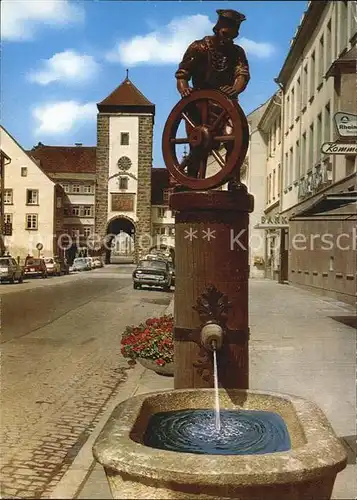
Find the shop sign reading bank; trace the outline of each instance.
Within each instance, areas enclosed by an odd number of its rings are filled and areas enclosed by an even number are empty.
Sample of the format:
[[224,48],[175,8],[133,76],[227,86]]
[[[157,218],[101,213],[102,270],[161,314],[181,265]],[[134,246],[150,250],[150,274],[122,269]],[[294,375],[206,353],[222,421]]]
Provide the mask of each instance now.
[[342,143],[335,141],[337,142],[327,142],[322,144],[321,148],[321,152],[325,154],[345,154],[343,155],[350,154],[357,154],[357,143]]

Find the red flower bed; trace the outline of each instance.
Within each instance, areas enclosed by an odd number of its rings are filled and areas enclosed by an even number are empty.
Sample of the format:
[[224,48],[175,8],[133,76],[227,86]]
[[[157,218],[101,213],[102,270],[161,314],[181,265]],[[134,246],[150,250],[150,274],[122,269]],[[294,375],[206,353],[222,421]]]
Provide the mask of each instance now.
[[173,334],[173,315],[165,315],[157,318],[150,318],[137,326],[128,326],[123,333],[121,343],[121,351],[124,357],[134,360],[140,358],[155,360],[157,365],[162,366],[169,362],[173,362],[174,353]]

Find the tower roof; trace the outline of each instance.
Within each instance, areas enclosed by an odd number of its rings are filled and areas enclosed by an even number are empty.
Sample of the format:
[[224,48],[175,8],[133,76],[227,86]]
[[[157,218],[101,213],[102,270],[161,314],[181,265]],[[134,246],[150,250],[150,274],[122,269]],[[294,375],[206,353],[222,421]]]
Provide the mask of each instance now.
[[104,100],[97,104],[98,110],[101,112],[121,112],[144,113],[150,113],[155,114],[155,105],[148,100],[130,80],[127,76],[123,82],[108,96]]

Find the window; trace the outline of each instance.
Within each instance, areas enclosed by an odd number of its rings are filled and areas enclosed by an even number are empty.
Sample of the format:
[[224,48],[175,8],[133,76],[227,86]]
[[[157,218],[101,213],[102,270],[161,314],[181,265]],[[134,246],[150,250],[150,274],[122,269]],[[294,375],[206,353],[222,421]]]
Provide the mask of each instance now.
[[27,205],[38,205],[39,203],[39,201],[38,190],[27,189],[26,202]]
[[89,237],[92,233],[92,227],[84,227],[83,232],[83,233],[85,237]]
[[290,124],[290,96],[287,96],[286,103],[286,113],[285,118],[286,116],[286,130],[287,132]]
[[9,213],[5,213],[4,216],[4,223],[7,224],[12,224],[13,220],[13,214]]
[[324,71],[324,35],[322,35],[319,41],[319,54],[318,59],[317,78],[317,85],[321,85],[319,84],[322,83]]
[[274,168],[273,173],[273,179],[272,190],[272,194],[273,200],[275,200],[276,184],[276,171]]
[[270,172],[269,176],[268,185],[268,203],[272,202],[271,201],[271,195],[272,181],[272,177]]
[[330,20],[327,25],[326,31],[325,50],[325,68],[324,72],[326,73],[326,72],[330,66],[332,61],[333,51],[332,45],[331,28],[331,20]]
[[92,217],[93,215],[93,213],[92,206],[84,206],[83,209],[83,216],[86,217]]
[[277,194],[278,199],[280,195],[280,180],[281,170],[281,166],[279,163],[278,168],[278,181],[277,183],[278,185]]
[[70,189],[70,188],[69,184],[62,184],[62,187],[65,193],[69,193]]
[[27,175],[27,167],[21,167],[21,175],[22,177],[26,177]]
[[296,141],[295,150],[295,171],[293,181],[294,181],[300,178],[301,173],[300,172],[300,144],[299,140]]
[[331,122],[330,109],[330,105],[329,103],[325,106],[324,113],[324,137],[323,141],[325,142],[329,142],[330,141],[331,133]]
[[309,142],[308,165],[308,169],[309,171],[312,167],[314,163],[314,158],[315,154],[314,147],[314,124],[312,123],[309,128]]
[[72,187],[72,192],[75,193],[80,193],[81,189],[80,188],[81,186],[77,184],[73,184]]
[[79,229],[72,228],[71,232],[72,238],[79,238]]
[[121,145],[125,145],[125,146],[129,145],[129,133],[125,132],[122,132],[121,134],[120,143]]
[[169,189],[164,189],[163,192],[163,200],[164,204],[167,204],[168,206],[169,201],[170,193],[171,195],[171,190]]
[[71,208],[70,206],[70,211],[72,216],[80,216],[80,207],[78,206],[72,206]]
[[62,207],[62,199],[61,197],[57,197],[56,200],[56,208],[58,209]]
[[302,108],[304,108],[306,106],[307,102],[308,82],[308,67],[307,63],[306,63],[303,69],[303,79],[302,83],[303,87],[302,92]]
[[293,170],[294,156],[293,149],[291,146],[289,153],[289,185],[291,185],[293,181]]
[[158,208],[158,217],[160,218],[164,218],[166,215],[166,209],[162,207]]
[[300,76],[297,80],[296,85],[296,110],[297,116],[298,118],[299,114],[301,107],[301,79]]
[[306,133],[305,131],[302,135],[301,157],[300,164],[300,176],[301,176],[305,173],[306,169],[306,158],[307,142]]
[[292,124],[295,117],[295,92],[294,87],[291,92],[291,109],[290,120],[290,124]]
[[169,236],[175,236],[175,228],[173,227],[169,227]]
[[316,128],[316,147],[317,153],[319,156],[320,147],[321,149],[322,139],[322,115],[320,112],[317,117]]
[[5,189],[4,192],[4,204],[10,205],[8,204],[13,204],[13,190],[11,189]]
[[26,230],[37,230],[38,228],[38,214],[26,214],[25,225]]
[[310,98],[314,95],[314,91],[316,86],[315,81],[315,51],[312,52],[310,63],[310,81],[309,98]]
[[120,177],[119,182],[119,189],[124,189],[124,190],[128,189],[128,177]]
[[282,143],[281,142],[281,116],[279,115],[277,127],[278,135],[278,144]]
[[347,5],[347,1],[343,0],[338,2],[338,45],[339,49],[338,50],[338,55],[347,47],[348,43],[348,24]]
[[284,172],[284,186],[287,187],[288,185],[288,152],[286,152],[285,155]]
[[83,193],[87,194],[91,194],[93,192],[92,188],[94,187],[91,185],[83,185]]

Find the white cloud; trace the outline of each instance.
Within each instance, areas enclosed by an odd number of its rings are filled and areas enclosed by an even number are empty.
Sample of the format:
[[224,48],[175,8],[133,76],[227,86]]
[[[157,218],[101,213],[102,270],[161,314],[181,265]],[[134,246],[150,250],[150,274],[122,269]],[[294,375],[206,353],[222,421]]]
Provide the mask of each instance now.
[[1,0],[1,35],[3,40],[20,41],[31,40],[34,36],[37,30],[40,25],[60,26],[83,21],[84,17],[84,11],[82,7],[66,0]]
[[49,59],[42,61],[42,69],[37,71],[33,71],[28,74],[28,78],[30,81],[44,85],[57,81],[72,83],[80,83],[89,81],[95,76],[99,69],[99,66],[92,56],[86,55],[82,55],[72,50],[67,50],[63,52],[55,54]]
[[265,44],[264,42],[260,43],[243,37],[239,39],[239,44],[243,47],[249,57],[251,55],[261,58],[268,58],[273,55],[275,51],[275,47],[270,43],[266,42]]
[[176,63],[180,61],[186,48],[193,40],[201,38],[211,32],[213,25],[207,16],[197,14],[197,15],[175,18],[166,26],[159,30],[153,31],[143,36],[136,36],[127,41],[122,41],[117,44],[114,49],[107,54],[107,60],[114,62],[119,62],[128,66],[134,66],[141,63],[162,64]]
[[34,108],[32,112],[33,116],[37,121],[38,125],[35,131],[36,134],[51,135],[55,135],[64,134],[71,131],[71,132],[87,121],[96,119],[97,109],[95,102],[90,102],[82,104],[73,100],[71,101],[62,101],[43,104]]
[[[129,67],[141,64],[154,64],[158,65],[171,64],[177,64],[181,59],[187,47],[193,40],[202,38],[203,36],[212,34],[213,23],[209,20],[208,16],[198,14],[190,16],[174,18],[168,25],[142,36],[137,36],[125,41],[119,41],[114,48],[106,55],[106,59],[111,62],[118,62]],[[274,46],[269,43],[258,43],[246,38],[238,38],[236,43],[244,47],[248,55],[256,56],[262,58],[270,57],[274,51]]]

